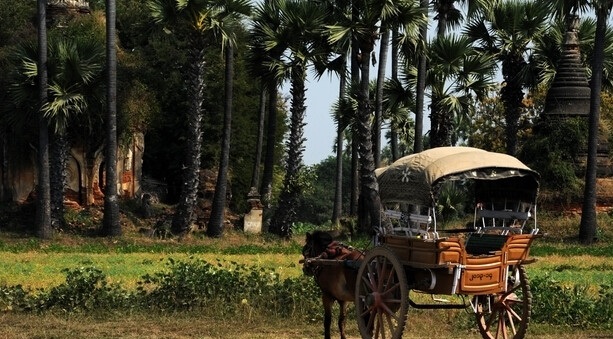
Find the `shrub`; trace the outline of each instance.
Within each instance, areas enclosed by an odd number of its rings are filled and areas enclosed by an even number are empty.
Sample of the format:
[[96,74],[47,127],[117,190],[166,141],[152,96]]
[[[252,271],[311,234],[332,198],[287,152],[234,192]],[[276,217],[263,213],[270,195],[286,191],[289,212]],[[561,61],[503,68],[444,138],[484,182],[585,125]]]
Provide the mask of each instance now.
[[[19,286],[0,286],[0,311],[26,312],[30,311],[43,312],[47,311],[64,313],[93,312],[167,312],[190,311],[208,312],[217,316],[244,316],[248,322],[253,314],[264,314],[268,317],[312,319],[320,317],[322,313],[320,291],[311,277],[303,276],[282,280],[274,270],[233,263],[229,266],[220,262],[215,265],[201,260],[177,261],[169,258],[167,271],[144,276],[137,291],[128,291],[115,286],[109,286],[103,273],[94,267],[88,267],[66,270],[66,282],[47,291],[39,290],[33,293]],[[531,322],[596,329],[613,329],[613,288],[610,284],[594,287],[583,285],[563,285],[547,276],[532,278],[531,287],[533,298]],[[459,312],[455,321],[460,328],[472,328],[475,320],[464,312]]]
[[131,295],[118,286],[109,286],[107,282],[105,274],[100,270],[94,267],[84,267],[75,269],[65,269],[66,275],[66,282],[58,286],[52,288],[47,292],[41,290],[34,300],[34,309],[39,311],[50,310],[58,310],[66,313],[77,312],[123,309],[132,304],[130,301]]
[[588,328],[613,328],[610,320],[613,316],[613,287],[606,285],[600,286],[599,290],[595,293],[587,285],[581,285],[565,286],[547,276],[535,278],[531,283],[531,287],[533,294],[532,320],[536,322],[547,323],[554,325],[567,325],[575,327]]
[[173,311],[209,308],[220,314],[234,314],[244,308],[273,315],[294,315],[298,309],[302,312],[309,312],[312,308],[306,306],[314,304],[309,300],[319,300],[317,289],[311,279],[302,277],[281,281],[279,275],[270,269],[261,268],[232,263],[230,268],[223,268],[221,263],[213,264],[200,260],[185,262],[169,259],[168,263],[169,271],[145,276],[138,289],[144,304],[147,308],[165,311]]

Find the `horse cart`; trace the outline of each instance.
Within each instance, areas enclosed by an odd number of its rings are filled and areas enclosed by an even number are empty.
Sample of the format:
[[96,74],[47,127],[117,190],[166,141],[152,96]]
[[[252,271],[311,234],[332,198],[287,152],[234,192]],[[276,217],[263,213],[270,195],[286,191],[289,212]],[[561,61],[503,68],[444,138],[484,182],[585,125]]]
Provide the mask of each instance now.
[[[467,309],[475,315],[478,330],[483,338],[524,338],[530,318],[532,296],[524,266],[535,261],[528,256],[531,242],[539,236],[536,224],[536,201],[538,190],[538,174],[512,156],[466,147],[441,147],[404,157],[391,165],[376,171],[383,211],[381,223],[377,226],[374,246],[366,251],[358,260],[352,260],[356,267],[354,299],[360,333],[363,338],[401,338],[407,321],[409,307],[425,309]],[[454,185],[463,186],[474,198],[474,216],[459,228],[445,230],[440,220],[441,197]],[[411,297],[419,294],[433,295],[432,299]],[[324,263],[331,260],[320,258],[314,261]],[[440,295],[453,295],[458,297],[441,298]]]

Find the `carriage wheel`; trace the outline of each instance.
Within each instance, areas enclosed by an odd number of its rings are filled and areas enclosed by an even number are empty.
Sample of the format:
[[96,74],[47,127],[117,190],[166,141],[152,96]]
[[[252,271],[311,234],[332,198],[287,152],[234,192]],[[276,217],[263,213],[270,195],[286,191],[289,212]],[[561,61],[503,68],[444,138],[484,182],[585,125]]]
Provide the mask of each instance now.
[[530,318],[531,310],[532,296],[524,267],[520,265],[516,265],[509,273],[508,285],[507,292],[491,295],[475,296],[473,300],[478,328],[483,338],[489,339],[508,338],[519,339],[524,338]]
[[384,247],[377,247],[367,253],[358,272],[358,280],[356,284],[356,295],[355,300],[358,325],[362,338],[377,338],[396,339],[401,338],[405,325],[408,309],[408,286],[404,268],[393,252]]

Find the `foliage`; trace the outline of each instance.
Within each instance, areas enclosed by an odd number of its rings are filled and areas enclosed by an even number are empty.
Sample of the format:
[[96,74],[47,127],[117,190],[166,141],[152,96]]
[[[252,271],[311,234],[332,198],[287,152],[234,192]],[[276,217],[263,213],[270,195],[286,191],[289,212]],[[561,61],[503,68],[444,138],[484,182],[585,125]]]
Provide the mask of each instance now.
[[179,261],[168,259],[168,271],[143,276],[136,291],[128,291],[108,284],[106,276],[96,267],[83,267],[75,269],[66,269],[66,282],[48,290],[28,291],[21,286],[0,286],[0,310],[71,313],[92,312],[133,311],[149,311],[172,312],[184,310],[213,309],[223,315],[235,315],[245,311],[264,313],[276,316],[298,316],[305,317],[319,310],[319,290],[310,277],[303,276],[281,280],[278,273],[272,270],[232,263],[230,267],[223,267],[219,261],[216,265],[201,260]]
[[468,207],[471,201],[466,201],[468,196],[467,191],[468,191],[465,183],[454,181],[450,181],[443,184],[440,188],[436,206],[437,212],[440,216],[436,218],[444,225],[444,224],[457,219],[464,217],[466,205]]
[[545,188],[551,190],[555,200],[562,201],[573,201],[582,194],[581,183],[577,175],[581,172],[577,160],[587,140],[587,124],[585,120],[580,118],[570,118],[562,120],[550,119],[541,121],[533,127],[533,137],[524,146],[520,152],[519,157],[530,167],[538,171],[541,176],[541,185]]
[[[176,261],[169,258],[166,271],[144,276],[137,291],[129,291],[108,284],[105,275],[96,267],[83,267],[75,269],[66,269],[66,282],[48,290],[29,291],[20,286],[0,286],[0,309],[4,311],[25,312],[55,312],[71,314],[86,312],[171,312],[210,309],[222,316],[249,316],[255,312],[277,317],[311,318],[320,312],[319,290],[310,277],[280,279],[278,274],[273,270],[232,263],[229,267],[218,262],[214,264],[200,260]],[[610,319],[613,315],[613,286],[603,285],[595,288],[584,285],[562,284],[545,275],[531,279],[531,289],[534,296],[532,306],[532,322],[556,325],[571,325],[587,329],[592,328],[611,329]]]
[[[300,203],[302,207],[297,214],[297,220],[318,225],[324,224],[330,220],[332,216],[332,211],[334,204],[334,192],[336,185],[336,158],[331,156],[317,164],[310,167],[315,179],[312,181],[311,188],[303,193]],[[343,164],[343,182],[342,186],[343,198],[342,198],[344,210],[348,210],[350,195],[350,158],[344,155]]]
[[37,311],[52,310],[56,310],[62,313],[71,313],[88,312],[102,309],[125,308],[132,306],[130,293],[123,290],[118,285],[109,286],[105,274],[100,270],[94,267],[82,267],[74,269],[65,269],[66,277],[65,283],[52,288],[47,292],[41,292],[34,299],[35,304],[31,306]]
[[546,276],[533,279],[531,283],[531,288],[534,296],[532,307],[532,321],[536,322],[547,323],[554,325],[568,325],[574,327],[612,329],[613,325],[610,320],[613,316],[613,286],[609,285],[601,285],[596,292],[592,291],[589,286],[583,285],[566,286]]

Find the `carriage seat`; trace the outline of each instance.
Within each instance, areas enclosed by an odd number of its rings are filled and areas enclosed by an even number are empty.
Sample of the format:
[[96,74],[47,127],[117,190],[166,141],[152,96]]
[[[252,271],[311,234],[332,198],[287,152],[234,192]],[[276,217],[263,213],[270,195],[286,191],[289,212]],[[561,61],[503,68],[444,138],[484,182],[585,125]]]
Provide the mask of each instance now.
[[475,233],[470,233],[466,239],[464,245],[466,253],[472,255],[488,255],[502,250],[509,236],[508,235]]
[[419,236],[425,239],[435,239],[439,237],[435,230],[431,229],[432,217],[429,215],[424,215],[412,213],[408,214],[395,210],[386,210],[385,214],[392,222],[392,233],[397,235],[414,236]]
[[516,208],[506,208],[496,209],[492,207],[491,209],[485,208],[483,204],[477,204],[475,210],[474,227],[478,232],[483,233],[490,231],[505,235],[511,233],[521,234],[526,223],[532,216],[532,208],[531,204],[526,207],[520,202]]

